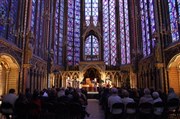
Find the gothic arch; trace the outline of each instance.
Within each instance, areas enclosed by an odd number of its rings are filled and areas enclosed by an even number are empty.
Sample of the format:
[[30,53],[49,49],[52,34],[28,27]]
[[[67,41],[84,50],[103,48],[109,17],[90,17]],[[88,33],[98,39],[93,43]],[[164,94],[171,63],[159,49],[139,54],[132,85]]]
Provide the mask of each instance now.
[[7,91],[11,88],[14,88],[17,94],[18,90],[18,82],[20,75],[19,75],[20,70],[20,66],[15,58],[9,54],[4,53],[0,53],[0,95],[4,95],[5,94],[9,92]]
[[168,81],[169,87],[175,88],[174,89],[177,94],[180,94],[180,53],[178,54],[177,54],[173,57],[172,58],[169,62],[167,66],[168,75],[169,83]]

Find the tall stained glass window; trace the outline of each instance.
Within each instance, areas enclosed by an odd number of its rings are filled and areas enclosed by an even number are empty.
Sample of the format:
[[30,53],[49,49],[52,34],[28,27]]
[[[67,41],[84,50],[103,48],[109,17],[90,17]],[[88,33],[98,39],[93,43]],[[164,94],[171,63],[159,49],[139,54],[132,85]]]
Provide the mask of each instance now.
[[121,64],[126,64],[130,63],[130,42],[129,27],[129,17],[128,4],[128,0],[119,0],[119,11],[120,31],[119,29],[120,33],[120,42],[121,58]]
[[35,29],[35,25],[36,17],[36,0],[32,0],[32,9],[30,10],[32,10],[31,23],[31,28],[34,32]]
[[14,31],[13,27],[14,25],[14,29],[15,28],[17,16],[18,8],[18,1],[16,0],[11,0],[11,5],[8,7],[10,7],[9,18],[10,19],[9,23],[9,27],[8,32],[9,32],[8,36],[8,40],[13,41],[11,42],[15,42],[15,39],[14,34],[12,34],[13,29]]
[[155,22],[154,7],[154,0],[140,0],[141,15],[141,19],[142,35],[142,39],[143,53],[144,57],[145,57],[151,54],[152,50],[152,49],[154,46],[154,39],[152,34],[154,33],[156,29],[155,28]]
[[16,0],[0,0],[0,36],[6,38],[6,39],[11,41],[15,43],[15,42],[14,38],[15,40],[14,34],[12,34],[13,29],[14,30],[13,28],[15,28],[17,16],[18,5],[18,1]]
[[44,26],[43,25],[45,16],[46,18],[45,13],[44,0],[32,0],[32,10],[31,25],[31,30],[34,31],[35,37],[35,47],[34,45],[35,50],[34,50],[36,55],[41,56],[39,57],[43,57],[44,50],[43,49],[44,40],[43,39],[43,30]]
[[115,0],[104,0],[102,1],[103,7],[103,35],[104,57],[104,61],[106,65],[116,65],[117,53],[117,48],[116,44],[117,46],[116,35],[116,22],[115,5]]
[[7,21],[8,17],[8,7],[10,3],[9,2],[5,0],[1,0],[0,3],[0,16],[1,14],[0,18],[1,22],[0,23],[0,36],[5,38],[6,36],[5,37],[6,31],[6,26],[5,22]]
[[63,27],[64,21],[64,0],[57,0],[56,4],[55,19],[55,36],[54,51],[54,61],[57,65],[58,64],[62,65],[62,53],[63,55],[62,51],[64,49],[62,49],[64,44],[63,43],[63,39],[64,25]]
[[86,60],[92,60],[90,61],[94,60],[98,60],[99,58],[99,44],[98,40],[95,36],[91,35],[90,36],[86,38],[85,43],[85,54]]
[[170,23],[171,34],[172,38],[172,42],[179,40],[179,34],[180,28],[178,28],[178,22],[180,22],[180,0],[168,0],[169,9]]
[[82,0],[68,0],[68,11],[67,28],[67,61],[68,65],[75,65],[79,63],[80,59],[80,1]]
[[98,0],[85,0],[85,15],[86,25],[89,26],[90,22],[90,17],[94,18],[93,19],[93,22],[96,27],[98,20]]

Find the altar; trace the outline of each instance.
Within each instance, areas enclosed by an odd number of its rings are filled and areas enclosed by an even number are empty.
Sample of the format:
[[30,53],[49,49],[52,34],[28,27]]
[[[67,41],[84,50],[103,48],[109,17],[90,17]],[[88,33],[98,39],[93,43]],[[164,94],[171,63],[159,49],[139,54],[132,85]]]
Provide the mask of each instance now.
[[85,89],[89,92],[97,92],[97,85],[94,81],[93,83],[90,78],[86,78],[85,80],[85,84],[84,85],[83,83],[81,87]]

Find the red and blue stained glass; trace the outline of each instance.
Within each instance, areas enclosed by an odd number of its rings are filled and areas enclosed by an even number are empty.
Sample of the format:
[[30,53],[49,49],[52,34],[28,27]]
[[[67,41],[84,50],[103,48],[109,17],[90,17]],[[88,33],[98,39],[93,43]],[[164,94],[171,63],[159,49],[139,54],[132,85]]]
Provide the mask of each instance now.
[[64,22],[64,0],[57,0],[56,4],[55,23],[55,38],[54,53],[55,51],[54,56],[54,61],[57,65],[58,64],[62,65],[62,56],[63,52],[62,54],[63,50],[62,49],[64,44],[63,43],[63,39],[64,25],[63,26]]
[[115,6],[115,1],[113,0],[103,0],[103,29],[103,35],[104,57],[104,61],[106,65],[116,65],[117,53],[117,48],[116,31],[116,23]]
[[90,24],[90,18],[92,15],[93,19],[93,22],[96,27],[98,20],[98,0],[85,0],[85,18],[86,26],[89,26]]
[[67,29],[67,61],[68,65],[77,65],[79,63],[80,59],[80,0],[68,0],[68,12]]
[[[179,40],[179,34],[180,36],[179,31],[180,28],[178,28],[178,22],[180,22],[180,1],[178,0],[168,0],[169,10],[170,22],[171,34],[172,38],[172,42],[174,42],[178,40]],[[176,2],[177,4],[179,6],[176,6]]]
[[121,64],[129,64],[130,62],[130,43],[129,28],[129,18],[128,13],[129,15],[128,6],[128,0],[119,0],[119,12],[120,28],[120,46],[121,50],[120,48],[121,54]]
[[[152,50],[152,49],[154,46],[154,42],[155,38],[152,37],[152,35],[156,30],[155,22],[154,7],[154,1],[152,0],[146,1],[148,0],[140,0],[141,16],[141,20],[142,34],[143,56],[145,57],[151,54]],[[149,9],[148,7],[149,5]]]
[[86,60],[90,61],[95,60],[99,60],[98,56],[99,58],[99,44],[98,40],[95,36],[91,35],[87,37],[85,41],[85,54]]

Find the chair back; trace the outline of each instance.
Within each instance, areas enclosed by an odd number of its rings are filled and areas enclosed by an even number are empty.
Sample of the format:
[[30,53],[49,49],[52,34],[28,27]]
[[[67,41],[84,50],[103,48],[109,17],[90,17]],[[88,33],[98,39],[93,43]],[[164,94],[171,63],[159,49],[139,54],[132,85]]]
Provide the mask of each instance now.
[[167,109],[170,110],[178,110],[179,108],[179,99],[175,98],[171,99],[167,102]]
[[6,109],[13,108],[12,104],[11,104],[7,102],[3,102],[1,105],[1,108]]
[[178,118],[179,102],[179,99],[175,98],[171,99],[168,101],[166,106],[167,110],[168,118],[169,118],[171,114],[175,115],[176,118]]
[[2,102],[0,109],[1,107],[0,111],[1,109],[1,113],[6,114],[13,114],[13,105],[7,102]]
[[153,109],[153,113],[156,115],[162,115],[164,111],[164,103],[162,102],[156,102],[155,104],[154,102]]
[[68,108],[68,104],[67,106],[66,104],[62,102],[59,102],[55,104],[55,114],[58,119],[64,119],[68,118],[69,114]]
[[146,103],[142,103],[139,105],[139,109],[140,113],[147,114],[151,114],[153,109],[153,105],[151,103],[145,102]]
[[78,103],[73,102],[69,104],[69,108],[70,114],[71,117],[75,117],[79,119],[81,117],[83,110],[82,106]]
[[126,106],[126,114],[135,114],[137,109],[137,104],[134,102],[130,102],[132,103],[128,103]]
[[122,103],[116,103],[112,105],[112,108],[111,113],[114,114],[122,114],[124,110],[124,104]]

